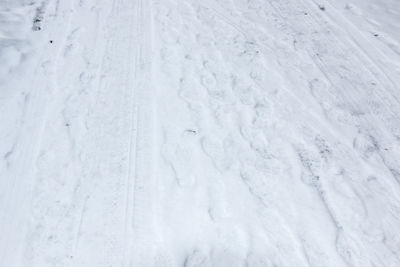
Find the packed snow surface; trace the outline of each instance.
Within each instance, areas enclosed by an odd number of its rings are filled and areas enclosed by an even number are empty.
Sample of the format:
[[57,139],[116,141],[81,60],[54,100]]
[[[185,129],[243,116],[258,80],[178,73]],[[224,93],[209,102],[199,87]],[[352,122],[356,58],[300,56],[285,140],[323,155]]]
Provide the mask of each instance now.
[[370,267],[400,266],[400,0],[49,0],[0,0],[0,267],[80,266],[85,267],[158,267],[311,266],[331,267],[349,266]]

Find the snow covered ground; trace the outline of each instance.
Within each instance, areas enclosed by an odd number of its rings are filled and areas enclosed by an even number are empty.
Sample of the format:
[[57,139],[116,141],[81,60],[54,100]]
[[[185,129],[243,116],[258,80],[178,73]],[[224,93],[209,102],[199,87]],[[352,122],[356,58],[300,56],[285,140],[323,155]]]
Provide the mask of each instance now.
[[279,266],[354,266],[367,267],[400,266],[400,0],[179,0],[0,0],[0,267],[26,267],[67,266],[98,267],[184,266],[188,267]]

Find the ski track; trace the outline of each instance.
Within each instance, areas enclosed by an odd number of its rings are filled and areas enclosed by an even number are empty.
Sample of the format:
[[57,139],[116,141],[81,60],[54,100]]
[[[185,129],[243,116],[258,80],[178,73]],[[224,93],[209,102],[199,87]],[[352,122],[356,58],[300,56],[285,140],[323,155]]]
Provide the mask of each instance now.
[[[398,92],[400,77],[398,37],[389,30],[377,36],[379,22],[364,24],[362,4],[308,0],[206,0],[202,1],[144,0],[75,0],[67,2],[49,0],[36,3],[29,11],[34,18],[30,28],[36,42],[16,38],[1,28],[9,43],[0,40],[0,52],[14,44],[16,61],[10,60],[10,69],[0,68],[0,73],[10,77],[8,84],[1,76],[0,117],[7,127],[1,127],[0,206],[0,266],[172,266],[198,267],[218,266],[400,266],[400,97]],[[388,11],[373,4],[374,10]]]

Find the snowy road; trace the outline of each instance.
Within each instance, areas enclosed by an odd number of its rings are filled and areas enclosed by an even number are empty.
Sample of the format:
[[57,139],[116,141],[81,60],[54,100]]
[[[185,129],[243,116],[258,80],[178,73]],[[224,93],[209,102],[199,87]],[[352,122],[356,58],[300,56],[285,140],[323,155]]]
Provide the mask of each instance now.
[[0,0],[0,214],[0,267],[82,266],[89,267],[183,266],[187,267],[278,266],[400,266],[400,2],[393,0],[337,0],[70,0],[15,1]]

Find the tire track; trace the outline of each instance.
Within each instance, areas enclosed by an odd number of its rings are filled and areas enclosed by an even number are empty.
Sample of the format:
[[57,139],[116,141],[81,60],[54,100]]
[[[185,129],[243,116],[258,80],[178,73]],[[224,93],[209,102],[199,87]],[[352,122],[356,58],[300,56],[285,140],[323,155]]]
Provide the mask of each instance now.
[[133,201],[133,205],[129,207],[132,211],[130,222],[130,227],[132,234],[129,248],[132,252],[130,260],[130,266],[144,266],[155,259],[156,252],[155,249],[155,209],[154,202],[156,183],[154,175],[155,162],[154,153],[154,110],[155,108],[153,102],[154,94],[154,90],[151,84],[151,74],[152,70],[151,57],[151,50],[152,46],[151,41],[152,24],[151,1],[139,0],[136,3],[136,14],[134,19],[136,27],[137,36],[135,46],[135,57],[134,88],[136,97],[134,106],[137,113],[136,119],[137,127],[133,170],[134,182],[132,195]]

